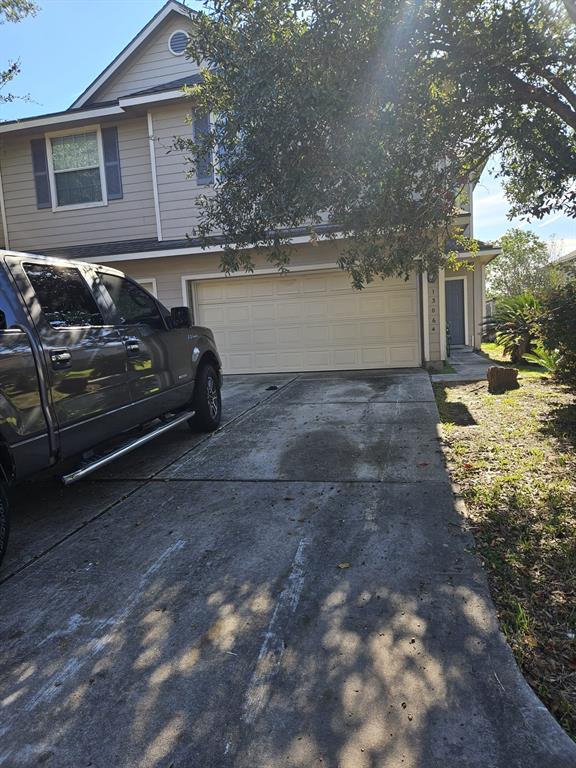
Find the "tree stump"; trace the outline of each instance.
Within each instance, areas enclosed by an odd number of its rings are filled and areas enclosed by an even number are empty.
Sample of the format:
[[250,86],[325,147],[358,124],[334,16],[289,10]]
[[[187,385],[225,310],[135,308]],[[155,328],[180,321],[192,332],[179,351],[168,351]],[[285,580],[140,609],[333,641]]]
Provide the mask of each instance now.
[[519,388],[518,377],[518,369],[508,367],[494,366],[490,366],[487,371],[488,389],[491,394],[500,394],[510,390]]

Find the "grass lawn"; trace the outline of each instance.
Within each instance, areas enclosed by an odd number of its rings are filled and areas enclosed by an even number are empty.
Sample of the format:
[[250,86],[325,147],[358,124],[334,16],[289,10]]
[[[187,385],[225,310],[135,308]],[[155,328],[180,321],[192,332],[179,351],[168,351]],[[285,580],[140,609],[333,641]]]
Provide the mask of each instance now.
[[486,569],[502,628],[529,683],[571,736],[576,739],[576,398],[564,388],[531,367],[532,371],[520,375],[520,389],[501,395],[488,395],[486,382],[456,385],[436,384],[435,391],[442,422],[443,445],[451,475],[466,503],[478,550]]
[[502,366],[508,366],[517,368],[523,375],[528,376],[540,377],[547,374],[540,366],[524,362],[516,364],[512,364],[509,359],[504,353],[503,349],[499,344],[484,341],[481,345],[481,351],[492,361],[496,364]]

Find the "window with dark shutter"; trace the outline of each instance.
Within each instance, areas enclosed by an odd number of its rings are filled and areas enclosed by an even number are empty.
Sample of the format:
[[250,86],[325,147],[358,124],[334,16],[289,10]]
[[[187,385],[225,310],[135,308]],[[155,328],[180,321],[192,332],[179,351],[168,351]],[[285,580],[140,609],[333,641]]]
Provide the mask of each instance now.
[[37,209],[52,208],[46,145],[45,139],[33,139],[31,142],[32,162],[36,193]]
[[121,199],[123,195],[121,172],[119,150],[117,126],[105,127],[101,130],[106,182],[108,200]]
[[[204,185],[213,183],[214,179],[214,172],[211,152],[207,152],[206,154],[198,159],[196,166],[196,171],[197,183]],[[194,131],[194,140],[198,142],[210,131],[210,117],[208,113],[196,116],[193,123]]]

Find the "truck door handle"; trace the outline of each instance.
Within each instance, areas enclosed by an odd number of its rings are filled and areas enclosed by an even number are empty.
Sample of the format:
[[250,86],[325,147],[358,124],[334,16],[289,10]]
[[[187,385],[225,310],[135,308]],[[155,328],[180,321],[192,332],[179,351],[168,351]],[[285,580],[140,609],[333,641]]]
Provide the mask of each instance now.
[[135,340],[126,340],[125,343],[128,354],[138,354],[140,350],[139,343]]
[[64,350],[50,350],[50,357],[53,370],[60,370],[70,368],[72,365],[72,360],[71,355],[69,351],[64,349]]

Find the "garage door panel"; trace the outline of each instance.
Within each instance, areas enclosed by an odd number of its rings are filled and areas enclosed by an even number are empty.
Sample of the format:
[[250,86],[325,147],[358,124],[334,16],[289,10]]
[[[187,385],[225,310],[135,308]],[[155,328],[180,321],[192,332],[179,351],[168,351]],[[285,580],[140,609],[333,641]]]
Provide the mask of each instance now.
[[387,323],[388,333],[388,339],[391,341],[398,341],[406,339],[407,337],[416,338],[418,331],[418,326],[416,318],[410,317],[396,320],[397,319],[389,319]]
[[259,322],[275,321],[277,313],[275,304],[262,301],[261,303],[255,303],[252,307],[252,319]]
[[223,278],[196,282],[196,294],[199,322],[213,328],[225,371],[236,373],[416,366],[420,365],[419,354],[416,281],[391,280],[377,281],[361,292],[353,290],[348,275],[337,272],[323,274],[313,273],[289,276]]
[[332,329],[326,325],[310,325],[306,330],[307,335],[310,342],[316,344],[329,343],[332,339]]

